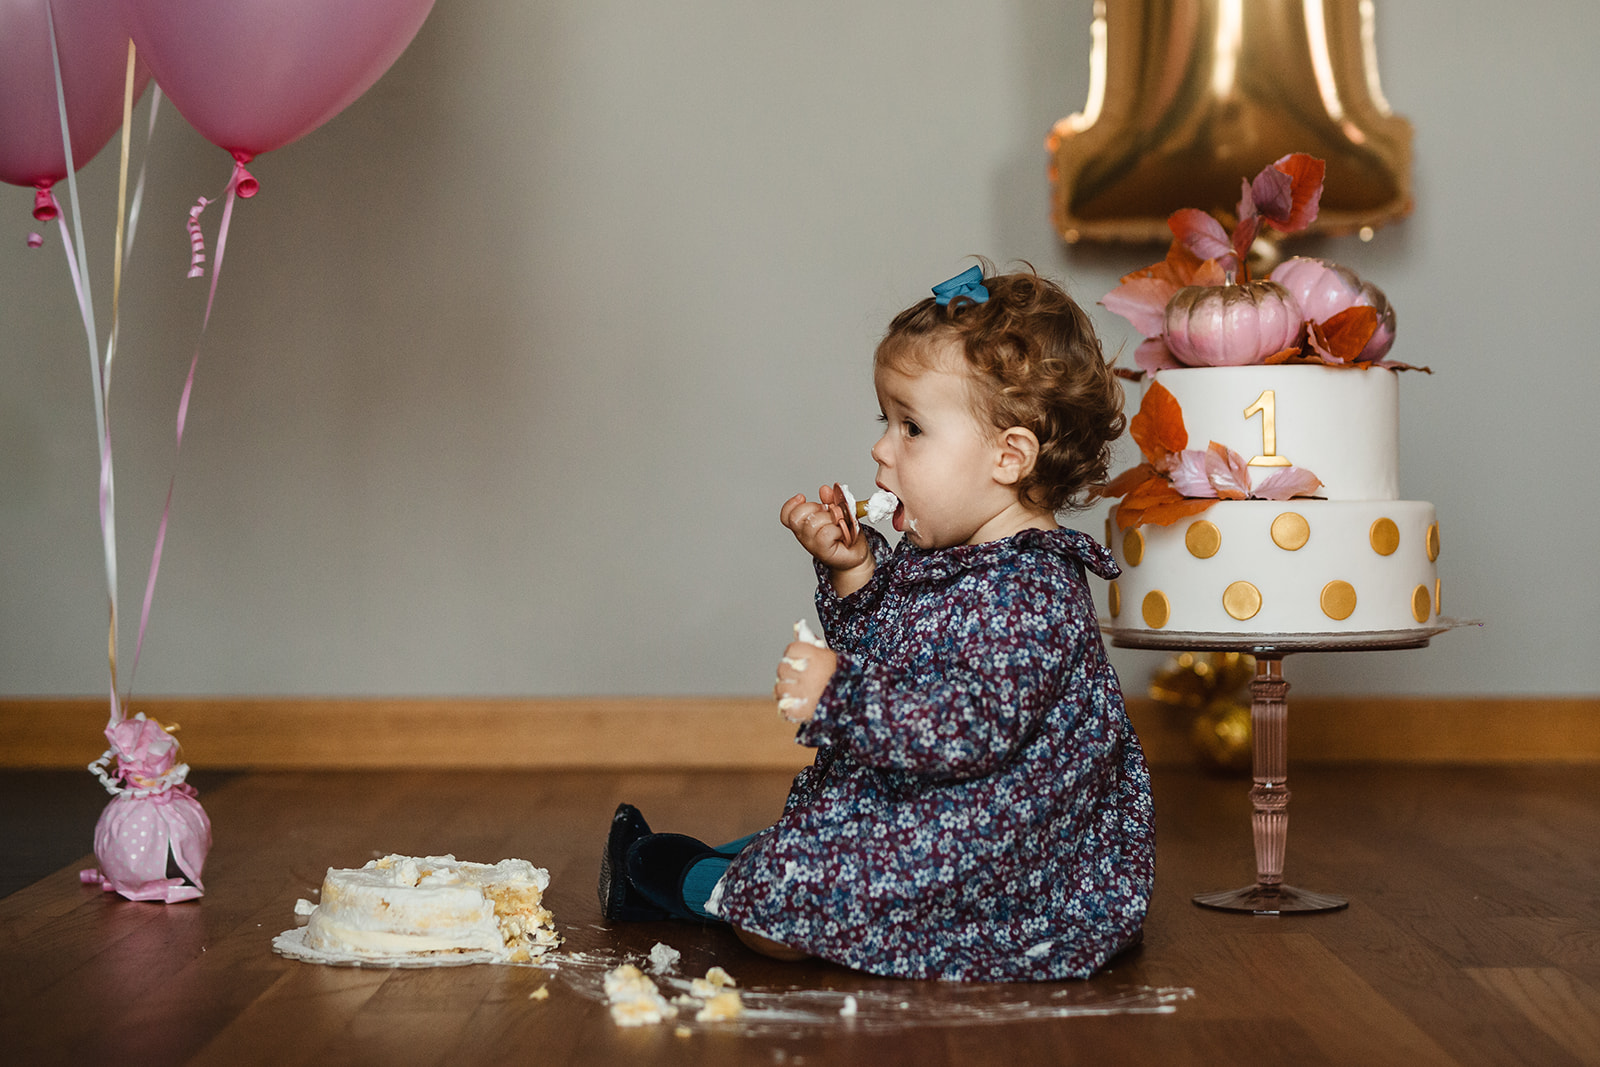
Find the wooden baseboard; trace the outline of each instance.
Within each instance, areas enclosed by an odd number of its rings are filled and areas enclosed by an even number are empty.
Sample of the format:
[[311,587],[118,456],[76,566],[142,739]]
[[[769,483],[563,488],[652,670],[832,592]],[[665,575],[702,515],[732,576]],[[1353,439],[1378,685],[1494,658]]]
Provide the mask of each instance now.
[[[228,698],[148,698],[133,708],[165,723],[180,723],[185,757],[194,767],[252,769],[376,768],[586,768],[795,769],[810,761],[811,751],[793,743],[793,729],[776,716],[770,700],[759,698],[410,699]],[[1600,698],[1438,698],[1394,697],[1310,697],[1290,701],[1290,759],[1342,762],[1503,763],[1600,763]],[[0,768],[80,768],[104,751],[105,699],[0,697]],[[1129,710],[1153,766],[1191,764],[1190,715],[1137,698]]]

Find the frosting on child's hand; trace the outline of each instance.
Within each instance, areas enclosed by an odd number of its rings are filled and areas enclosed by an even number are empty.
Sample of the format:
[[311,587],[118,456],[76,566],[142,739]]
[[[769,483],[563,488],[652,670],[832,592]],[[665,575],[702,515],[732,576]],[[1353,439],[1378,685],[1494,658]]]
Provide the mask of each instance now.
[[794,624],[794,634],[797,641],[820,648],[828,648],[827,644],[814,633],[805,620],[801,619]]

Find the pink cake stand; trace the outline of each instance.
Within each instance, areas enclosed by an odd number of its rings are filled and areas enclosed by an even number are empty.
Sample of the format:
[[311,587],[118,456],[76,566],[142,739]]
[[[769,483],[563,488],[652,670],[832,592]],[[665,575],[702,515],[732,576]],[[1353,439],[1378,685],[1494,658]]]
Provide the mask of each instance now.
[[1291,634],[1240,634],[1102,627],[1115,647],[1152,650],[1238,652],[1253,655],[1257,669],[1251,685],[1253,741],[1252,825],[1257,871],[1255,883],[1238,889],[1199,893],[1191,899],[1200,906],[1227,911],[1261,914],[1306,913],[1340,910],[1349,904],[1345,897],[1302,889],[1283,883],[1290,793],[1287,787],[1287,683],[1282,674],[1282,658],[1293,652],[1368,651],[1410,649],[1428,646],[1432,637],[1460,624],[1442,618],[1438,626],[1410,630]]

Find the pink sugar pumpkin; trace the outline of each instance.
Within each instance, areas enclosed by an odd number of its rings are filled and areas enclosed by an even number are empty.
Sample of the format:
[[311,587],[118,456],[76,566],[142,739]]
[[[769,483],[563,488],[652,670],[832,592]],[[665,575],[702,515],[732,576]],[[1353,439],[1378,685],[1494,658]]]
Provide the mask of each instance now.
[[1285,287],[1294,296],[1306,321],[1320,323],[1353,306],[1371,306],[1378,314],[1377,328],[1354,361],[1363,362],[1380,360],[1387,354],[1395,340],[1396,316],[1384,293],[1372,283],[1363,281],[1350,269],[1318,259],[1294,256],[1278,265],[1271,273],[1271,280]]
[[1295,344],[1303,319],[1299,305],[1288,289],[1272,281],[1255,281],[1233,285],[1189,286],[1178,290],[1166,304],[1164,319],[1165,344],[1177,361],[1190,366],[1226,366],[1255,364]]

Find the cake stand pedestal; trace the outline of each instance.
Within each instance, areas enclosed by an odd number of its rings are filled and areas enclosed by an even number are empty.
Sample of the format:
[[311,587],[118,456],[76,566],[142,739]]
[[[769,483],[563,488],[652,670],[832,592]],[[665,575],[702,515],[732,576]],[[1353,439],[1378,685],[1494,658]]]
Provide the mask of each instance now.
[[1193,901],[1202,907],[1255,914],[1305,913],[1338,910],[1349,905],[1344,897],[1301,889],[1283,883],[1290,793],[1287,787],[1287,693],[1289,686],[1282,673],[1282,659],[1291,652],[1365,651],[1421,648],[1427,646],[1433,636],[1453,627],[1453,623],[1413,630],[1278,635],[1164,631],[1104,627],[1114,647],[1176,651],[1208,651],[1250,653],[1256,660],[1256,674],[1251,684],[1253,741],[1252,825],[1257,871],[1255,883],[1238,889],[1195,894]]

